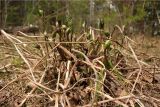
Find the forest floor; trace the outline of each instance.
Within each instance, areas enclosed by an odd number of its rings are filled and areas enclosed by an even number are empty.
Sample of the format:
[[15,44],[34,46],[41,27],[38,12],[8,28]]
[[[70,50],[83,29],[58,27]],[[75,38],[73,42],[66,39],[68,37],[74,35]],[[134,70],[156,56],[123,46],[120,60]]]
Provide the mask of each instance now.
[[122,38],[122,36],[114,37],[107,41],[99,38],[95,38],[91,41],[85,34],[80,35],[74,38],[75,41],[65,42],[50,42],[45,40],[44,36],[40,34],[38,37],[34,36],[29,36],[29,34],[21,34],[24,36],[14,36],[1,31],[0,40],[0,107],[76,107],[122,107],[160,107],[160,37],[155,37],[140,35]]

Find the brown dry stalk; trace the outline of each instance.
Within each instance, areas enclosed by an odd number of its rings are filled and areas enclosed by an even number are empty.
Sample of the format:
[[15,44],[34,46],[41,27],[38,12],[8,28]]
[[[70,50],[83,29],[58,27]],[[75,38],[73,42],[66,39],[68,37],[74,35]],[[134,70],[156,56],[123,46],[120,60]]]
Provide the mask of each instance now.
[[[71,56],[76,63],[77,59],[75,55],[74,55],[64,47],[60,45],[57,47],[62,50],[63,50],[64,54],[65,52],[70,58]],[[61,54],[61,53],[60,52],[60,54]]]
[[142,67],[133,49],[129,43],[128,44],[129,48],[130,48],[135,59],[136,60],[139,67],[139,71],[136,78],[135,83],[134,83],[132,88],[131,93],[133,92],[137,82],[138,82],[138,80],[142,71]]
[[[35,43],[48,43],[59,44],[57,43],[64,44],[87,44],[91,42],[62,42],[48,41],[38,41]],[[15,43],[16,45],[27,44],[32,44],[36,42],[23,42],[21,43]]]
[[44,38],[44,36],[30,36],[20,31],[17,32],[21,34],[21,36],[22,36],[30,38]]
[[72,75],[73,77],[74,70],[77,64],[77,62],[75,62],[69,74],[68,78],[66,82],[66,84],[64,84],[64,89],[67,88],[68,84],[69,85]]

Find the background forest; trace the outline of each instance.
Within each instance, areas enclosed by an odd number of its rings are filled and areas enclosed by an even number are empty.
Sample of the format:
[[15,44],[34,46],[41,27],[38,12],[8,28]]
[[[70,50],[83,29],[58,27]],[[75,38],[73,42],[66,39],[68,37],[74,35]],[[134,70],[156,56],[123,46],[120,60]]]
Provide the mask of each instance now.
[[1,0],[0,5],[1,9],[0,14],[0,27],[3,28],[13,26],[24,26],[31,24],[40,26],[44,23],[45,23],[43,26],[45,30],[46,30],[48,26],[55,24],[58,20],[62,22],[64,24],[69,24],[69,23],[73,26],[74,30],[79,30],[81,29],[83,24],[87,25],[85,26],[90,26],[98,28],[98,24],[100,20],[104,21],[104,28],[109,31],[113,29],[113,25],[117,24],[117,25],[121,26],[125,25],[125,29],[126,28],[131,32],[135,32],[133,33],[140,32],[155,35],[157,35],[159,31],[158,32],[159,26],[160,8],[160,4],[158,1],[148,0],[59,0],[39,0],[19,1],[13,0],[15,1],[9,0]]

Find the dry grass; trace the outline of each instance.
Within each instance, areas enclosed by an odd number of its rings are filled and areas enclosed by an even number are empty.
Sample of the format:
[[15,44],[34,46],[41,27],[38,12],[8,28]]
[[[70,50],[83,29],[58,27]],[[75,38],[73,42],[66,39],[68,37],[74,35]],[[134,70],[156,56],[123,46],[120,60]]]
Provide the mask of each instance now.
[[[159,69],[160,61],[160,48],[159,50],[160,43],[157,37],[142,36],[128,37],[123,35],[123,31],[117,26],[116,26],[121,33],[118,36],[113,34],[112,37],[108,38],[94,29],[92,29],[90,38],[87,32],[81,35],[73,35],[73,39],[67,40],[64,36],[65,31],[58,37],[51,38],[52,34],[37,34],[37,36],[30,36],[20,31],[21,36],[11,35],[2,30],[1,31],[1,41],[0,50],[1,48],[0,59],[0,106],[5,107],[33,106],[40,107],[42,106],[49,107],[53,106],[58,107],[89,107],[93,106],[100,107],[121,107],[119,106],[128,107],[159,107],[160,103],[160,67]],[[53,39],[52,42],[48,39]],[[50,38],[46,39],[46,37]]]

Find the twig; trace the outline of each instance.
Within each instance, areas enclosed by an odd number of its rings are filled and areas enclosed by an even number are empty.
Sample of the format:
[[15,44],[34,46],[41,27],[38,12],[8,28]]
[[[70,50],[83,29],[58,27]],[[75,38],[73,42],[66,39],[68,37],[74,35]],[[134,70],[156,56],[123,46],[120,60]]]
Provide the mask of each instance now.
[[132,95],[123,96],[123,97],[114,98],[108,95],[97,90],[91,89],[91,90],[95,91],[104,96],[107,98],[108,98],[108,100],[100,101],[92,104],[88,104],[81,107],[90,107],[95,105],[96,106],[100,105],[98,104],[106,103],[112,101],[118,104],[124,106],[122,107],[127,107],[129,106],[120,101],[119,100],[131,98],[134,98],[134,96]]
[[[32,70],[31,66],[24,56],[20,50],[15,44],[15,43],[12,39],[13,37],[5,32],[4,30],[1,30],[1,33],[5,36],[7,36],[5,37],[11,41],[9,42],[12,42],[14,46],[18,53],[27,65],[31,74],[32,77],[35,82],[36,80],[33,73],[33,68]],[[22,43],[21,40],[20,42]],[[18,41],[18,40],[17,39],[17,41]]]

